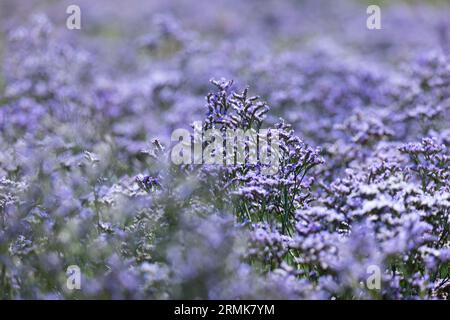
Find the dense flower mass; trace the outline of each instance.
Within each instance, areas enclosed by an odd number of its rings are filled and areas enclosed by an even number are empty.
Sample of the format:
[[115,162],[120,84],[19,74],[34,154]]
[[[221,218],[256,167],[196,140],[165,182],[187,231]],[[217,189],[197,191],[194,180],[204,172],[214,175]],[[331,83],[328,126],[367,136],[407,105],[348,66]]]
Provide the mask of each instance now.
[[[342,1],[338,6],[322,0],[180,1],[130,1],[126,9],[102,0],[100,6],[81,0],[82,29],[70,30],[63,19],[68,4],[36,0],[36,7],[7,0],[0,3],[0,299],[71,299],[76,298],[141,299],[450,299],[450,5],[444,3],[382,5],[382,30],[366,29],[366,3],[355,0]],[[171,162],[172,132],[177,129],[197,130],[193,123],[201,123],[201,129],[247,131],[262,139],[262,129],[278,148],[270,162],[247,161],[255,142],[245,141],[243,161],[178,164]],[[80,270],[80,284],[75,289],[68,283],[73,275],[69,270]],[[218,141],[205,139],[199,144],[207,149]],[[276,172],[266,170],[276,164]]]

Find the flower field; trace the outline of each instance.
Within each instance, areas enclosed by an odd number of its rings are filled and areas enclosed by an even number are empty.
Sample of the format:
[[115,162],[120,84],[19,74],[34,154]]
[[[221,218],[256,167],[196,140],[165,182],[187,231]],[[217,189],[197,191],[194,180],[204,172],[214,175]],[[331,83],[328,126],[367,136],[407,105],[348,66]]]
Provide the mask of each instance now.
[[[366,28],[368,2],[311,0],[185,1],[77,1],[81,14],[81,28],[69,29],[66,24],[68,1],[1,1],[0,9],[0,299],[450,299],[450,4],[446,1],[378,3],[381,9],[381,30]],[[266,164],[249,151],[253,142],[247,141],[241,162],[232,157],[218,163],[174,162],[175,146],[184,144],[183,159],[192,160],[190,138],[181,141],[173,133],[182,130],[194,133],[195,129],[255,133],[260,139],[262,130],[278,134],[276,158]],[[219,155],[218,137],[196,144]],[[276,171],[267,173],[268,166],[276,164]]]

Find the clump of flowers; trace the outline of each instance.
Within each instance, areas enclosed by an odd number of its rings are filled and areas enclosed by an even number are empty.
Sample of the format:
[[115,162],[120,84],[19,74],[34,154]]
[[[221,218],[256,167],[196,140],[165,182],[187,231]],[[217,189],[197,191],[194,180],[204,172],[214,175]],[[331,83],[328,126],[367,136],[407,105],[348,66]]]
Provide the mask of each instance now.
[[[273,152],[277,152],[276,156],[271,158],[271,163],[263,163],[259,161],[255,164],[247,162],[224,168],[228,182],[224,185],[228,189],[233,189],[232,193],[238,196],[234,201],[237,215],[244,220],[255,221],[263,221],[281,229],[281,233],[289,233],[292,228],[291,222],[296,209],[311,201],[310,191],[314,179],[307,175],[313,168],[324,162],[319,154],[320,150],[309,146],[296,136],[292,127],[282,120],[275,124],[270,133],[277,136],[277,140],[272,142],[272,148],[277,143],[277,149],[273,148]],[[264,116],[269,109],[267,105],[260,101],[258,97],[248,97],[248,88],[239,94],[230,91],[233,81],[212,81],[219,88],[219,93],[207,95],[208,109],[209,110],[205,121],[205,128],[212,128],[242,130],[256,132],[258,139],[267,138],[258,133],[264,124]],[[276,166],[276,172],[272,174],[263,171],[266,166]],[[246,144],[249,150],[258,148],[256,141],[250,141]]]

